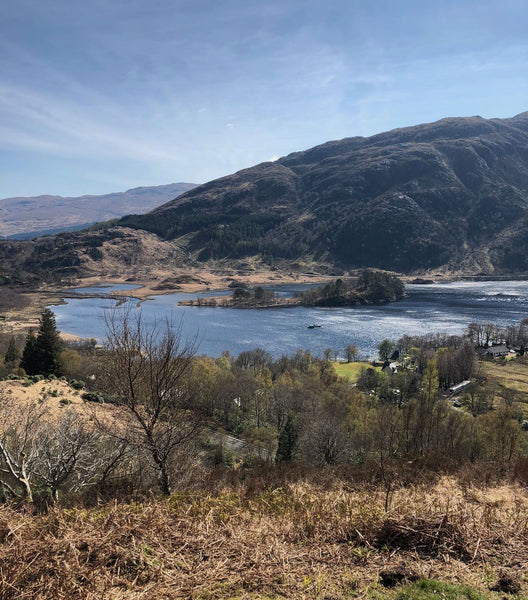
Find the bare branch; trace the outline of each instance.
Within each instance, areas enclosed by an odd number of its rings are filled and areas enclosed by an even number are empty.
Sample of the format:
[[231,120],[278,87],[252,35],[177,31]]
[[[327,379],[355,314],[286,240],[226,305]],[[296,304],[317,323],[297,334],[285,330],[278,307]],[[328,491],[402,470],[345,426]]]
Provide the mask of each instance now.
[[124,440],[147,454],[154,468],[158,474],[162,491],[168,494],[171,490],[170,469],[176,448],[195,437],[200,432],[201,414],[191,404],[186,377],[196,350],[194,343],[182,344],[181,325],[176,328],[170,320],[159,321],[146,328],[139,313],[132,315],[130,310],[117,309],[105,316],[107,332],[106,342],[105,373],[102,383],[104,390],[113,394],[115,403],[128,416],[124,420],[121,413],[118,423],[116,418],[120,411],[115,411],[112,427],[115,437]]

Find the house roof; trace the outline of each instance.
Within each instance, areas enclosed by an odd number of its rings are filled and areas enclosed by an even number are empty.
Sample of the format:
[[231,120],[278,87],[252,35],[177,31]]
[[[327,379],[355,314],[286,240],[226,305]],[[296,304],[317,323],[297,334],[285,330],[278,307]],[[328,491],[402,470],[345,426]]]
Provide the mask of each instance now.
[[496,356],[504,355],[509,353],[509,349],[506,346],[502,345],[500,346],[491,346],[493,347],[487,349],[486,353],[489,354]]

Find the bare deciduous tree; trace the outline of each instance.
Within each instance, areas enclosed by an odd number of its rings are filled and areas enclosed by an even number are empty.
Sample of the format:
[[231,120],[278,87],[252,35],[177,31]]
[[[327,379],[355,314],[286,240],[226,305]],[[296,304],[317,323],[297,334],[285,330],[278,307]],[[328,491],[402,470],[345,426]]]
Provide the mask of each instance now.
[[0,485],[6,497],[15,498],[32,503],[37,492],[42,499],[49,496],[56,502],[61,492],[73,492],[106,482],[116,467],[124,451],[114,440],[104,436],[84,416],[73,409],[66,409],[58,417],[37,402],[15,403],[4,398],[0,410]]
[[200,412],[190,405],[190,396],[187,386],[186,375],[195,354],[195,343],[181,345],[181,328],[174,328],[169,321],[158,322],[148,328],[144,323],[139,312],[135,317],[128,310],[117,310],[106,315],[106,344],[105,371],[102,383],[106,392],[113,393],[116,404],[121,410],[114,411],[112,428],[114,436],[122,438],[147,456],[158,476],[162,493],[170,494],[172,490],[171,466],[178,448],[199,434],[202,421]]
[[45,409],[34,403],[26,406],[7,404],[3,406],[0,415],[0,482],[2,487],[13,497],[29,502],[33,501],[32,479],[33,473],[33,466],[39,454],[35,442],[39,437],[40,423],[44,420]]
[[344,351],[345,353],[345,358],[348,363],[352,362],[357,360],[359,356],[359,351],[357,347],[353,344],[349,344],[351,345],[346,346]]
[[32,473],[39,485],[47,490],[54,502],[58,500],[60,491],[76,492],[99,483],[103,480],[107,479],[117,464],[116,460],[122,453],[122,448],[95,428],[94,423],[89,423],[74,410],[68,410],[57,420],[52,420],[41,425],[38,438],[34,442],[36,459],[31,466]]

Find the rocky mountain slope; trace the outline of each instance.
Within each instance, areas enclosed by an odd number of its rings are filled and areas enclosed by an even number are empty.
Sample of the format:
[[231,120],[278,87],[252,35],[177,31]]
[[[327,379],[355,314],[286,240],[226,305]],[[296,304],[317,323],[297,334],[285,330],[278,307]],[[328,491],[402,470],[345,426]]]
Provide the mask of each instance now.
[[400,129],[366,138],[359,137],[330,142],[303,152],[294,153],[273,163],[264,163],[201,186],[141,217],[125,217],[120,223],[156,233],[168,240],[186,234],[189,248],[203,258],[235,258],[258,253],[269,259],[296,259],[306,255],[344,268],[377,267],[406,272],[444,267],[472,272],[518,272],[528,269],[526,247],[528,210],[528,112],[510,119],[448,118],[435,123]]
[[134,188],[126,191],[101,195],[87,195],[80,197],[66,197],[47,195],[32,197],[17,197],[0,199],[0,237],[8,237],[21,239],[78,228],[97,222],[118,218],[132,212],[145,212],[158,206],[193,188],[196,184],[186,183],[173,183],[166,185]]
[[70,274],[105,273],[111,257],[115,268],[137,275],[137,267],[147,271],[155,265],[170,271],[173,267],[194,264],[267,264],[294,270],[299,264],[321,265],[328,272],[368,267],[388,269],[406,273],[443,272],[470,274],[518,274],[528,271],[528,112],[509,119],[449,118],[433,123],[398,129],[367,138],[355,137],[331,142],[269,162],[199,186],[144,215],[128,215],[111,226],[103,224],[91,232],[46,238],[24,251],[0,247],[0,259],[11,252],[22,272]]

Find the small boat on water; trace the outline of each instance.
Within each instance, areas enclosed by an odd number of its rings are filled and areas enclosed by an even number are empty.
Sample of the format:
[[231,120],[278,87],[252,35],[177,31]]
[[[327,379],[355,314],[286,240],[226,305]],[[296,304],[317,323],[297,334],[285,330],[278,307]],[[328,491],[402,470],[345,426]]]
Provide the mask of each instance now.
[[311,324],[306,328],[310,329],[321,328],[322,326],[318,324]]

